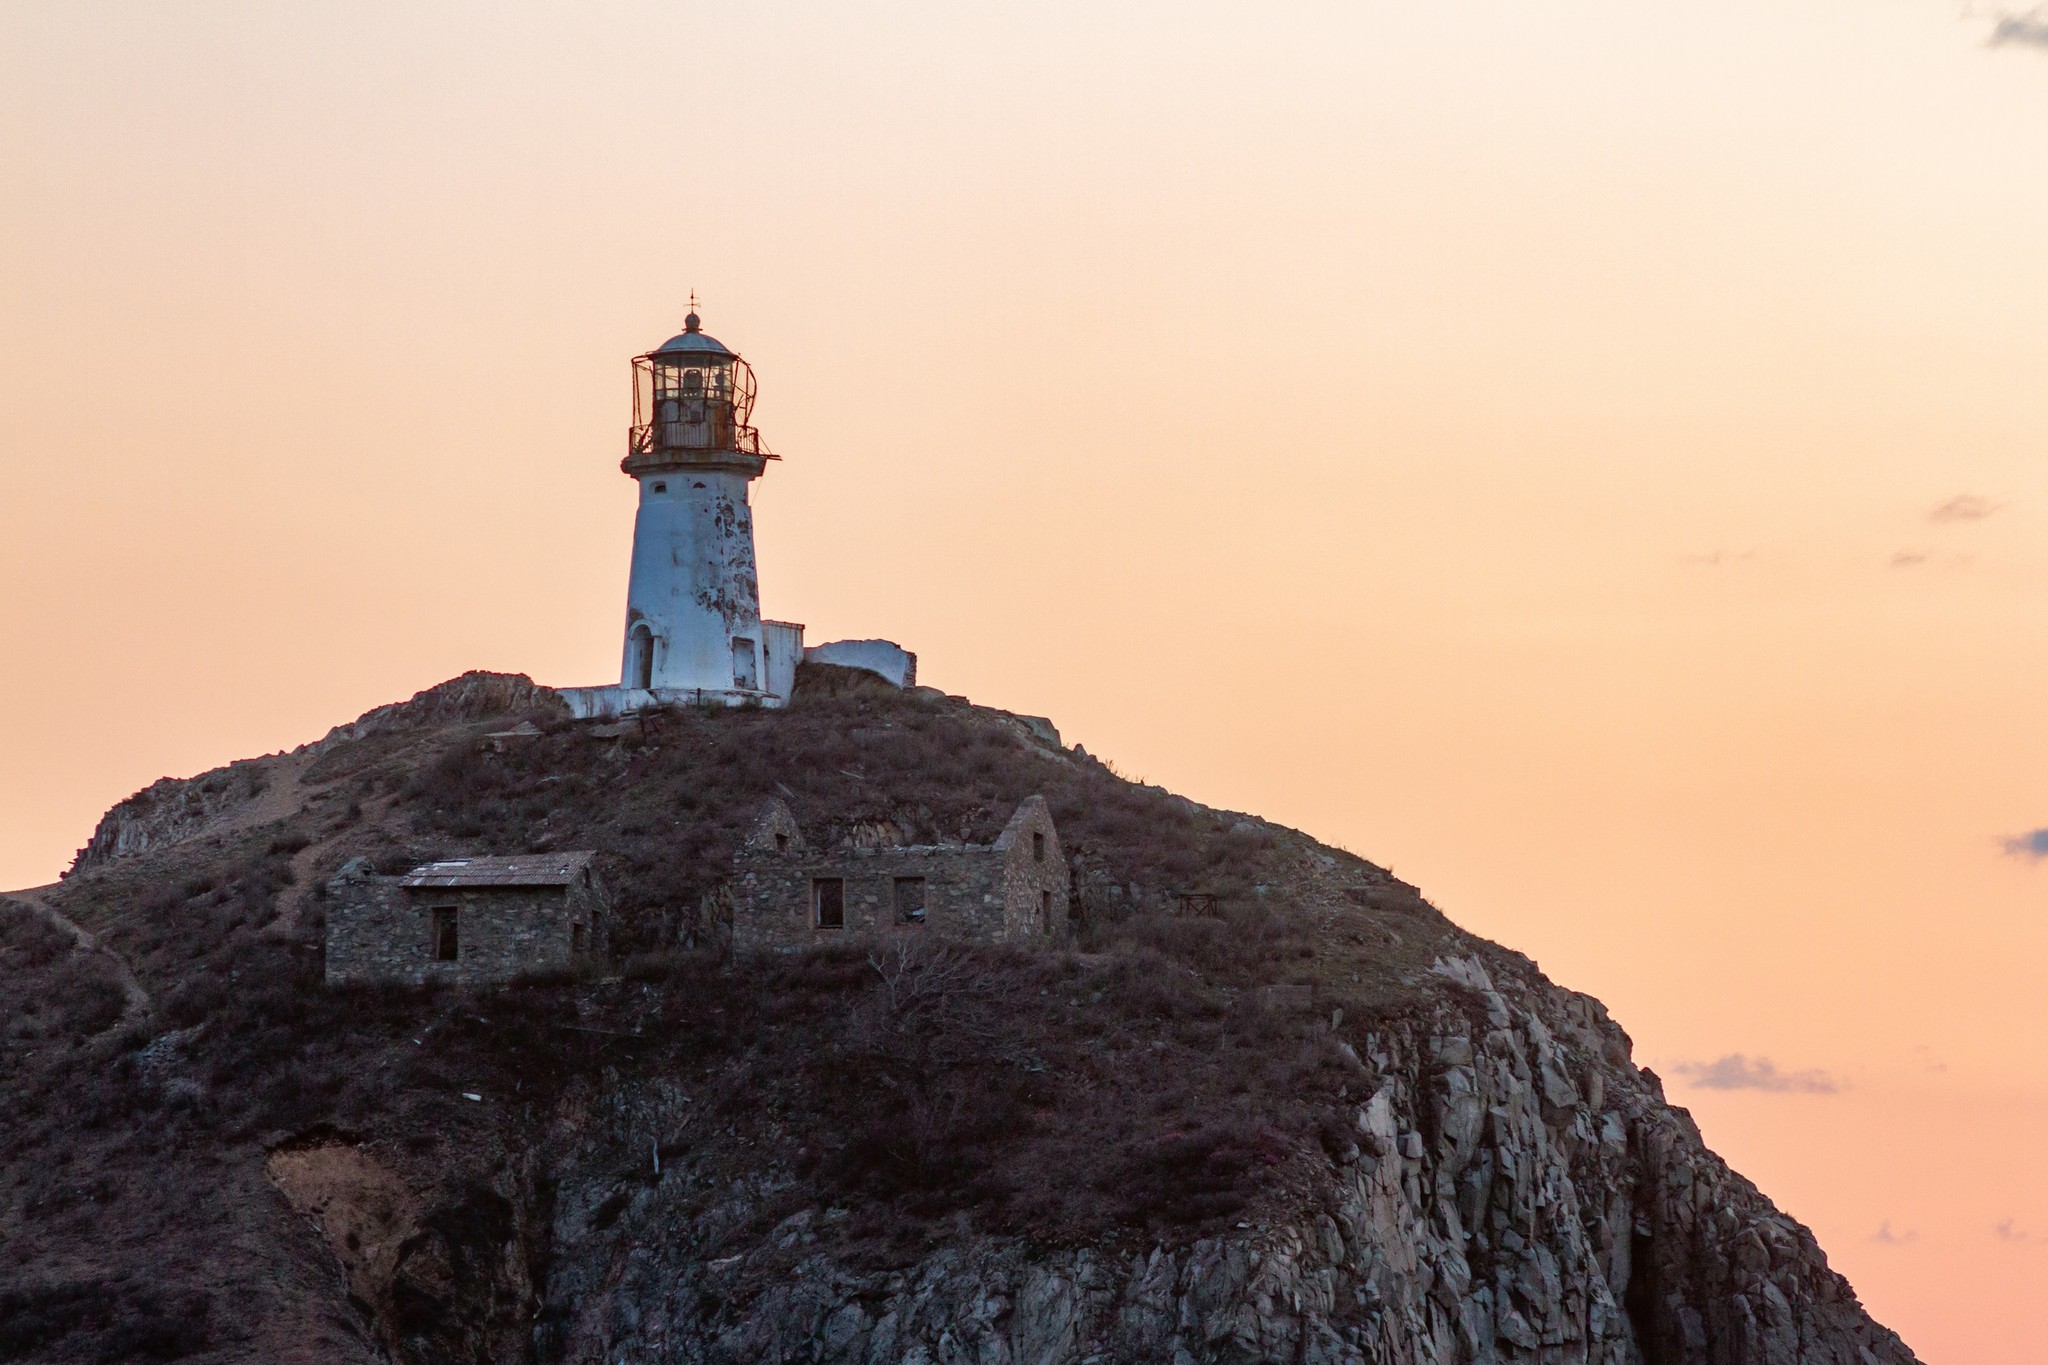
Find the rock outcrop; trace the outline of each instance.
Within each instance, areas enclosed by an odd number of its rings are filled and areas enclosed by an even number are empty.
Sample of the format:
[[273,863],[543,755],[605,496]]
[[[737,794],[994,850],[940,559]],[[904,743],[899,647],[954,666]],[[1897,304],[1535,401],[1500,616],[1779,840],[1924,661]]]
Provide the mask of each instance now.
[[568,707],[555,690],[535,683],[525,675],[472,671],[415,694],[412,698],[372,709],[350,723],[335,727],[308,749],[317,754],[342,743],[405,728],[502,716],[568,716]]
[[[562,1180],[550,1240],[554,1261],[537,1341],[543,1360],[899,1362],[1280,1361],[1343,1365],[1550,1365],[1905,1365],[1915,1359],[1894,1334],[1869,1320],[1809,1234],[1705,1148],[1688,1116],[1665,1103],[1655,1076],[1630,1064],[1627,1038],[1596,1002],[1509,966],[1499,986],[1477,955],[1437,963],[1446,992],[1432,1012],[1370,1035],[1357,1054],[1361,1087],[1352,1130],[1302,1191],[1297,1215],[1177,1247],[1112,1245],[1044,1250],[1004,1237],[969,1236],[907,1267],[875,1271],[845,1264],[826,1249],[837,1210],[800,1210],[752,1245],[731,1238],[776,1191],[772,1182],[707,1192],[680,1166],[621,1210],[606,1178]],[[662,1095],[617,1096],[622,1122],[658,1127]]]
[[322,739],[288,753],[237,762],[188,779],[163,778],[106,811],[66,876],[202,835],[219,834],[286,815],[294,811],[297,780],[312,760],[341,744],[398,731],[497,716],[567,716],[567,708],[557,693],[523,676],[476,671],[419,692],[406,701],[377,707],[349,723],[334,727]]
[[262,760],[246,761],[191,779],[163,778],[106,811],[85,846],[76,854],[69,872],[73,873],[166,846],[217,827],[264,796],[270,780]]

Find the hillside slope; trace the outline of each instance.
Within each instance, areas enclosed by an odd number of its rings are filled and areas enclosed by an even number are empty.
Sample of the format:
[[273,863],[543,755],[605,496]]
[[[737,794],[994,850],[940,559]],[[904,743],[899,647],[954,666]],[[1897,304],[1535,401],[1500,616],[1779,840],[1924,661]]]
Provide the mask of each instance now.
[[[1865,1314],[1809,1235],[1706,1149],[1598,1002],[1552,985],[1523,957],[1462,932],[1381,869],[1294,832],[1134,783],[1013,716],[813,669],[787,711],[671,711],[610,725],[570,722],[557,697],[521,678],[471,674],[336,730],[318,744],[151,788],[110,811],[64,882],[1,906],[0,1361],[1462,1361],[1891,1365],[1914,1356]],[[1083,918],[1072,942],[1046,949],[845,943],[750,960],[724,952],[721,885],[748,820],[770,794],[787,801],[815,839],[984,840],[1030,794],[1047,797],[1074,865]],[[391,871],[432,857],[545,848],[598,848],[623,921],[615,977],[530,982],[497,992],[327,990],[320,983],[324,879],[357,855]],[[1175,914],[1182,891],[1214,895],[1214,915]]]

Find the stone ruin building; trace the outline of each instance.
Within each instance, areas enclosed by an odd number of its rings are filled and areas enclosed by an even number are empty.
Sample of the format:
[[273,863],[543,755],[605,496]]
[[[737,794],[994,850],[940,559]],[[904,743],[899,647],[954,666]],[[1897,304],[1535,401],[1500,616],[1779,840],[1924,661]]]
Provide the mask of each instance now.
[[1023,802],[993,843],[812,848],[787,805],[771,798],[736,855],[732,891],[732,943],[736,950],[798,947],[835,934],[917,932],[989,941],[1041,941],[1064,932],[1070,912],[1070,873],[1045,799],[1036,795]]
[[[805,946],[829,935],[915,932],[992,942],[1043,942],[1067,931],[1073,911],[1070,871],[1044,797],[1024,800],[993,843],[812,847],[787,804],[771,798],[734,859],[731,944],[738,950]],[[609,897],[593,870],[593,851],[450,859],[421,865],[400,876],[377,876],[366,858],[355,858],[327,882],[326,984],[494,984],[604,961],[609,951]]]
[[375,876],[365,858],[352,861],[327,883],[328,898],[325,970],[327,983],[498,984],[529,974],[568,970],[587,962],[602,961],[608,949],[609,917],[606,892],[594,873],[592,851],[456,859],[424,864],[401,876]]

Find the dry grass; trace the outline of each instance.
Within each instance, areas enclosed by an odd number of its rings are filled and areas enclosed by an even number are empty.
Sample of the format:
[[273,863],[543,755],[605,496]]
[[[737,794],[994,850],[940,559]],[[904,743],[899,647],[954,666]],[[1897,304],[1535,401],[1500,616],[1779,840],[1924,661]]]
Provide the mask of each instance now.
[[[788,711],[665,712],[622,734],[541,715],[542,735],[496,752],[479,741],[511,717],[444,713],[330,747],[301,771],[306,806],[280,823],[176,844],[73,877],[55,897],[125,957],[158,1004],[151,1028],[113,1039],[121,994],[103,967],[24,916],[0,914],[0,982],[12,1031],[0,1078],[0,1359],[162,1359],[227,1347],[258,1324],[292,1319],[300,1336],[361,1336],[357,1317],[336,1308],[322,1262],[264,1180],[264,1156],[280,1142],[326,1131],[373,1143],[422,1191],[438,1190],[446,1238],[503,1237],[505,1188],[543,1200],[551,1162],[616,1169],[624,1202],[653,1148],[709,1191],[770,1174],[784,1192],[756,1214],[770,1220],[801,1206],[847,1208],[834,1233],[855,1260],[895,1263],[968,1226],[1052,1242],[1187,1239],[1297,1199],[1305,1164],[1343,1148],[1345,1106],[1372,1083],[1337,1044],[1420,999],[1412,974],[1457,932],[1377,870],[1283,830],[1200,808],[1033,741],[1007,717],[813,672]],[[730,963],[705,950],[697,913],[764,799],[782,796],[817,841],[886,821],[914,840],[991,840],[1021,799],[1046,795],[1085,894],[1077,941],[1056,951],[944,946],[890,954],[854,943]],[[623,917],[627,980],[532,983],[493,993],[330,991],[320,984],[318,880],[358,853],[393,871],[434,855],[550,848],[599,848]],[[678,1086],[714,1124],[661,1132],[635,1107],[591,1108],[593,1077],[615,1094]],[[518,1307],[415,1303],[421,1340],[463,1341],[465,1311],[523,1332]],[[598,1155],[551,1145],[551,1116],[571,1109]],[[1213,918],[1169,914],[1175,891],[1214,894]],[[281,895],[311,894],[294,928],[277,919]],[[223,1283],[238,1295],[235,1315],[217,1311]],[[317,883],[293,887],[295,856]],[[129,1309],[102,1311],[109,1285]],[[1280,1004],[1267,986],[1305,986]]]

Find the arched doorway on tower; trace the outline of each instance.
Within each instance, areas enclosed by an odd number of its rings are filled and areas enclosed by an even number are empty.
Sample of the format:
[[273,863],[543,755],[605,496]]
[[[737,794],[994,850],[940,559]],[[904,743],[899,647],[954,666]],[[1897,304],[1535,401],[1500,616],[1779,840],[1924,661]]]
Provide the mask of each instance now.
[[635,628],[632,634],[630,685],[641,690],[652,689],[656,646],[655,638],[648,626],[642,625]]

